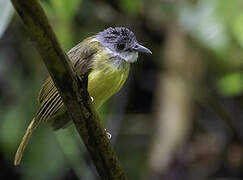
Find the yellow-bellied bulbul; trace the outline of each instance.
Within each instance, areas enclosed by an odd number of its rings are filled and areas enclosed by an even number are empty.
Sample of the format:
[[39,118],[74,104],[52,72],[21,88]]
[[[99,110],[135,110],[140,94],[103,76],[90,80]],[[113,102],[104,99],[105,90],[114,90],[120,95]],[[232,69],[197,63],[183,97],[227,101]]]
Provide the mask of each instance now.
[[[122,27],[118,27],[114,28],[109,28],[86,39],[71,49],[67,54],[73,66],[75,72],[79,77],[85,73],[89,73],[88,78],[88,91],[93,100],[92,103],[96,110],[99,107],[109,98],[115,93],[118,92],[125,82],[128,76],[130,64],[136,62],[138,57],[138,52],[152,53],[149,49],[139,44],[133,32],[126,28]],[[66,108],[51,78],[49,76],[41,88],[39,95],[38,100],[40,106],[35,116],[29,125],[16,153],[14,164],[18,165],[20,162],[25,148],[34,129],[38,126],[40,122],[50,122],[52,127],[56,130],[65,127],[71,120],[66,112]]]

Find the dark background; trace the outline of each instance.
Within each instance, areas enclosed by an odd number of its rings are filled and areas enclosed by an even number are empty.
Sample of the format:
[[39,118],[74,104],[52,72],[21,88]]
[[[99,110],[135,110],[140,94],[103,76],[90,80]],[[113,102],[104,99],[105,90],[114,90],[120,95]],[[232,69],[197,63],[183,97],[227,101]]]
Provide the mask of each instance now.
[[[99,109],[101,119],[107,120],[107,129],[112,135],[112,142],[121,162],[123,169],[127,172],[129,179],[155,179],[178,180],[217,179],[243,179],[242,113],[243,99],[243,1],[213,0],[102,0],[42,0],[42,5],[63,48],[66,52],[85,38],[94,34],[108,27],[125,26],[134,32],[138,40],[152,51],[153,55],[141,54],[137,63],[133,64],[128,81],[118,94],[111,99]],[[9,4],[9,0],[0,0],[0,179],[96,179],[96,174],[85,149],[73,126],[53,133],[46,124],[41,125],[39,129],[35,131],[19,167],[13,167],[14,155],[27,126],[33,117],[38,107],[36,99],[42,83],[48,74],[40,57],[30,40],[24,25]]]

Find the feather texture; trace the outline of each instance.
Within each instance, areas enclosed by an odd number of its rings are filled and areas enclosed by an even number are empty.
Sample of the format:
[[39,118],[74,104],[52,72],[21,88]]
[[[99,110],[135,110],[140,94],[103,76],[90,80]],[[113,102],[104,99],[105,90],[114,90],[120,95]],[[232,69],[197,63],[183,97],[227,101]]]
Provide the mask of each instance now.
[[[104,47],[102,47],[99,43],[94,37],[90,37],[80,43],[73,48],[67,53],[72,63],[72,67],[75,73],[80,76],[86,73],[89,73],[88,78],[88,90],[89,94],[93,97],[93,105],[96,109],[102,105],[104,101],[105,101],[122,87],[128,76],[129,70],[129,64],[124,61],[121,61],[121,65],[117,66],[117,63],[112,63],[116,61],[111,61],[112,58],[116,58]],[[51,77],[48,77],[44,83],[39,93],[38,100],[40,106],[34,118],[31,122],[25,134],[17,151],[15,158],[15,165],[18,165],[20,162],[25,148],[33,131],[40,123],[45,121],[50,122],[52,126],[55,130],[66,127],[70,120],[66,111],[66,108]]]

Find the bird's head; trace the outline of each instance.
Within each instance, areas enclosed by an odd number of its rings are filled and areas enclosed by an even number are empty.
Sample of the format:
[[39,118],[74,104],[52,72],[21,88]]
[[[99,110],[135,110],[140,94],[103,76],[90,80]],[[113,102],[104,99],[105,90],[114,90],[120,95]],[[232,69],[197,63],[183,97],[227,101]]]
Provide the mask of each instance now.
[[97,33],[96,38],[101,44],[103,46],[109,50],[114,56],[119,56],[120,58],[125,60],[126,62],[131,63],[136,62],[138,55],[139,52],[148,53],[152,54],[152,52],[147,48],[138,43],[134,34],[134,33],[127,28],[123,27],[117,27],[113,28],[109,28],[104,30],[104,31]]

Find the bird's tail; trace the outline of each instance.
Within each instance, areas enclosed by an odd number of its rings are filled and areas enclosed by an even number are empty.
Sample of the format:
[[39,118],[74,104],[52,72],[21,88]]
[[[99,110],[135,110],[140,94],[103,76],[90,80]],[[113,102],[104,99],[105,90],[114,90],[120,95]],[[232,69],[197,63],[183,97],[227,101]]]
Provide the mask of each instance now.
[[33,119],[29,125],[24,136],[23,137],[21,142],[19,146],[15,155],[14,164],[15,166],[20,164],[20,162],[22,158],[24,151],[26,147],[33,132],[33,131],[35,128],[37,124],[35,118],[33,118]]

